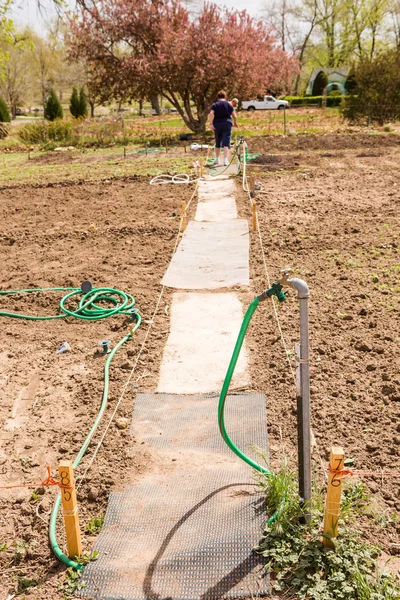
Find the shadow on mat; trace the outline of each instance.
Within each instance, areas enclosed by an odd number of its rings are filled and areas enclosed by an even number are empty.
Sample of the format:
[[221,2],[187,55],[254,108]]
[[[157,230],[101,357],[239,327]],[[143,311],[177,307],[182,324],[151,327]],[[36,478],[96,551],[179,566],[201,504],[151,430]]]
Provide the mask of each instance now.
[[[172,600],[173,596],[168,596],[162,597],[152,589],[152,581],[158,565],[173,537],[182,526],[196,511],[213,497],[224,490],[234,487],[248,486],[248,483],[238,483],[224,486],[212,492],[199,502],[184,515],[172,528],[164,540],[154,559],[149,566],[146,572],[143,584],[143,592],[146,600]],[[223,597],[229,590],[233,588],[258,566],[260,569],[265,563],[265,559],[252,553],[218,582],[199,597],[199,600],[216,600]],[[249,590],[249,595],[253,597],[254,594]],[[258,505],[255,509],[260,510]]]

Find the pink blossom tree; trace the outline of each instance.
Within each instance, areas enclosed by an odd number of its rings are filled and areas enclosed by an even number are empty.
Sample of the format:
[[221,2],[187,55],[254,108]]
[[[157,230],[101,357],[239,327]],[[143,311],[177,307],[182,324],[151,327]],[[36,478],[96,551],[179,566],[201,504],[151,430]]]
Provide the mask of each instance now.
[[121,96],[132,99],[161,95],[175,107],[190,130],[200,133],[205,131],[208,112],[218,90],[225,89],[228,94],[246,98],[269,91],[282,92],[287,90],[298,70],[297,61],[278,47],[273,37],[263,23],[252,18],[247,13],[217,8],[216,4],[205,4],[200,14],[193,18],[178,0],[92,0],[91,4],[84,4],[79,12],[70,19],[69,47],[71,56],[84,59],[93,68],[97,66],[104,76],[104,86],[108,86]]

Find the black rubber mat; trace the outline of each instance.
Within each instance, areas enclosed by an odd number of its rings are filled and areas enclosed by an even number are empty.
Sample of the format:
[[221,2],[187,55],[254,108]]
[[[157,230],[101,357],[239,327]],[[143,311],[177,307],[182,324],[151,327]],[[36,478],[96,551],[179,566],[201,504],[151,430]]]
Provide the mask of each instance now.
[[[265,575],[265,561],[251,550],[261,538],[263,519],[263,499],[253,479],[252,470],[235,456],[226,446],[220,436],[217,423],[217,395],[182,396],[161,394],[138,394],[134,410],[132,432],[139,446],[151,454],[151,469],[132,487],[111,494],[104,525],[95,547],[100,557],[85,568],[82,580],[86,584],[80,595],[98,600],[196,600],[215,600],[221,598],[240,598],[267,595],[269,590],[268,579]],[[227,398],[226,427],[236,444],[254,457],[257,453],[248,446],[255,445],[267,451],[265,396],[261,394],[233,394]]]

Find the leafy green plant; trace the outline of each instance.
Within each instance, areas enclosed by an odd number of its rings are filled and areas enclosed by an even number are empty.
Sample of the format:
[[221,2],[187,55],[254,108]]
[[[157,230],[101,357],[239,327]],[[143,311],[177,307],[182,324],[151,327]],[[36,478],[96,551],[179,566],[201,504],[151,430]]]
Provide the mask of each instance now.
[[97,534],[100,532],[103,526],[104,522],[104,514],[103,514],[99,517],[94,517],[90,520],[85,529],[85,533]]
[[[85,586],[85,583],[81,581],[82,571],[77,571],[72,567],[68,567],[65,573],[65,581],[60,581],[58,587],[60,592],[62,592],[67,597],[73,596]],[[91,561],[96,560],[98,556],[98,551],[88,552],[84,551],[79,558],[75,557],[78,563],[79,564],[84,565]]]
[[98,552],[97,550],[93,550],[92,552],[87,551],[83,551],[81,556],[79,557],[75,557],[77,562],[81,565],[85,565],[92,561],[93,561],[97,560],[98,556]]
[[77,571],[70,567],[66,571],[66,575],[65,580],[61,581],[58,586],[59,591],[63,593],[67,597],[73,596],[84,587],[85,584],[81,581],[81,571]]
[[288,591],[300,599],[329,600],[395,600],[400,595],[400,582],[384,570],[378,571],[376,560],[379,554],[379,549],[363,542],[359,533],[350,524],[353,516],[363,511],[370,501],[366,488],[361,484],[350,486],[343,493],[343,517],[347,523],[346,527],[342,526],[333,551],[322,544],[320,527],[323,515],[323,496],[320,490],[314,490],[312,505],[312,520],[310,526],[304,522],[305,509],[298,503],[298,491],[295,473],[290,471],[285,465],[271,477],[259,476],[259,483],[265,494],[267,515],[277,511],[277,518],[266,530],[257,551],[268,559],[267,569],[276,576],[272,587],[277,591]]
[[28,591],[32,588],[37,587],[39,583],[36,579],[29,578],[23,575],[17,575],[16,577],[17,589],[17,593],[20,594]]

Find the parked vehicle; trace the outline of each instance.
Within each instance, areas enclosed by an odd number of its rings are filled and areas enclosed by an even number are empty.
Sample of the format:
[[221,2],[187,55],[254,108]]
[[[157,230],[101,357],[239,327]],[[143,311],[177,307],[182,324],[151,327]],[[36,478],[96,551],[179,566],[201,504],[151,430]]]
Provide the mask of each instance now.
[[242,101],[242,109],[250,111],[259,110],[282,110],[290,107],[289,101],[283,100],[278,100],[274,97],[270,95],[266,95],[263,100],[258,100]]

